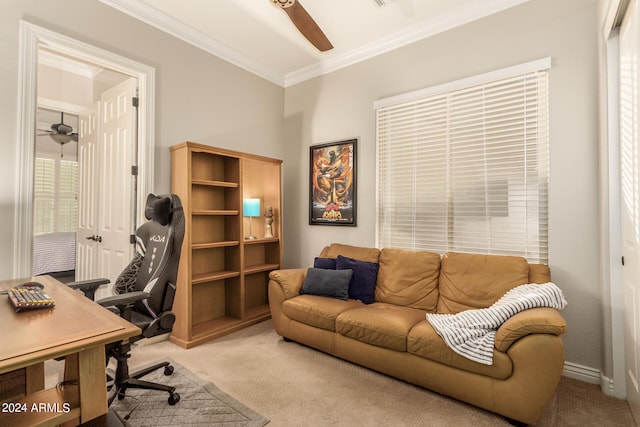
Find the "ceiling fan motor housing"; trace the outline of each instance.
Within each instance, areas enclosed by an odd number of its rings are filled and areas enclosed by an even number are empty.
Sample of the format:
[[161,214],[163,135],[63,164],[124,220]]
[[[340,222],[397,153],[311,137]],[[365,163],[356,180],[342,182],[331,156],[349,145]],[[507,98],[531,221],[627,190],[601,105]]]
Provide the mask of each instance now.
[[295,0],[273,0],[273,3],[283,8],[287,8],[293,6],[293,5],[295,2]]
[[63,123],[58,123],[60,124],[52,124],[51,126],[52,130],[53,130],[59,133],[66,134],[70,133],[74,130],[73,129],[72,127]]

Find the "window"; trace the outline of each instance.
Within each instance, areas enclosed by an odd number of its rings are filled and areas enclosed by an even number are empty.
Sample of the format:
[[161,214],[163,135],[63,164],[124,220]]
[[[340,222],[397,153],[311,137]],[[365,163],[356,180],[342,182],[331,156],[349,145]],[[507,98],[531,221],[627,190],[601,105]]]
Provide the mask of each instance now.
[[440,252],[451,251],[525,256],[531,262],[546,263],[548,258],[547,196],[548,182],[548,72],[549,58],[496,72],[376,102],[377,134],[377,246],[430,250]]
[[40,234],[53,232],[76,231],[77,223],[78,162],[53,158],[37,157],[35,161],[34,200],[34,234]]

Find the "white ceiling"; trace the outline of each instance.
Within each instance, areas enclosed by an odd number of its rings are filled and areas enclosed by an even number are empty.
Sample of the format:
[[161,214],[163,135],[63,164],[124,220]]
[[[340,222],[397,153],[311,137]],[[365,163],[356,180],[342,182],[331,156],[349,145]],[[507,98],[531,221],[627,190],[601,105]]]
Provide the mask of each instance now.
[[99,0],[104,3],[175,36],[275,83],[285,87],[347,66],[399,47],[523,3],[530,0],[300,0],[300,2],[318,24],[334,46],[332,50],[320,53],[301,35],[283,11],[269,0]]

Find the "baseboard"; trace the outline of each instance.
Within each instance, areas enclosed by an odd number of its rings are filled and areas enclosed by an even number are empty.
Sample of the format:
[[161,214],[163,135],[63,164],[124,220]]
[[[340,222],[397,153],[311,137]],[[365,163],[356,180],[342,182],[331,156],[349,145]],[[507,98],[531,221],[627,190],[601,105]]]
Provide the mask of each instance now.
[[563,373],[564,376],[592,384],[599,385],[602,392],[608,396],[620,399],[626,399],[626,390],[624,390],[624,384],[616,383],[613,379],[603,375],[600,370],[569,362],[565,362]]
[[616,385],[613,379],[605,376],[601,374],[601,379],[600,383],[601,391],[606,395],[613,397],[625,399],[626,395],[626,390],[617,390]]
[[565,362],[563,373],[564,376],[574,379],[593,384],[601,385],[601,374],[600,370],[585,366],[569,362]]

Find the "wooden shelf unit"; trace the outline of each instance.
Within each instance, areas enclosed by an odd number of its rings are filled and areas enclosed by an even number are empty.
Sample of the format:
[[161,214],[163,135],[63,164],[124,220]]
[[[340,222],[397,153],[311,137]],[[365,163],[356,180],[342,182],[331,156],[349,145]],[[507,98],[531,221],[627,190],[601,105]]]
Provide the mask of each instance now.
[[[192,142],[185,142],[172,147],[171,192],[180,196],[185,212],[186,224],[174,308],[176,320],[170,339],[186,349],[267,319],[270,315],[267,292],[269,272],[280,268],[282,263],[281,214],[281,160],[212,147]],[[256,240],[249,240],[249,219],[243,217],[242,202],[244,198],[260,198],[261,217],[252,219],[251,228]],[[273,210],[272,237],[265,238],[265,222],[264,213],[267,206]]]

